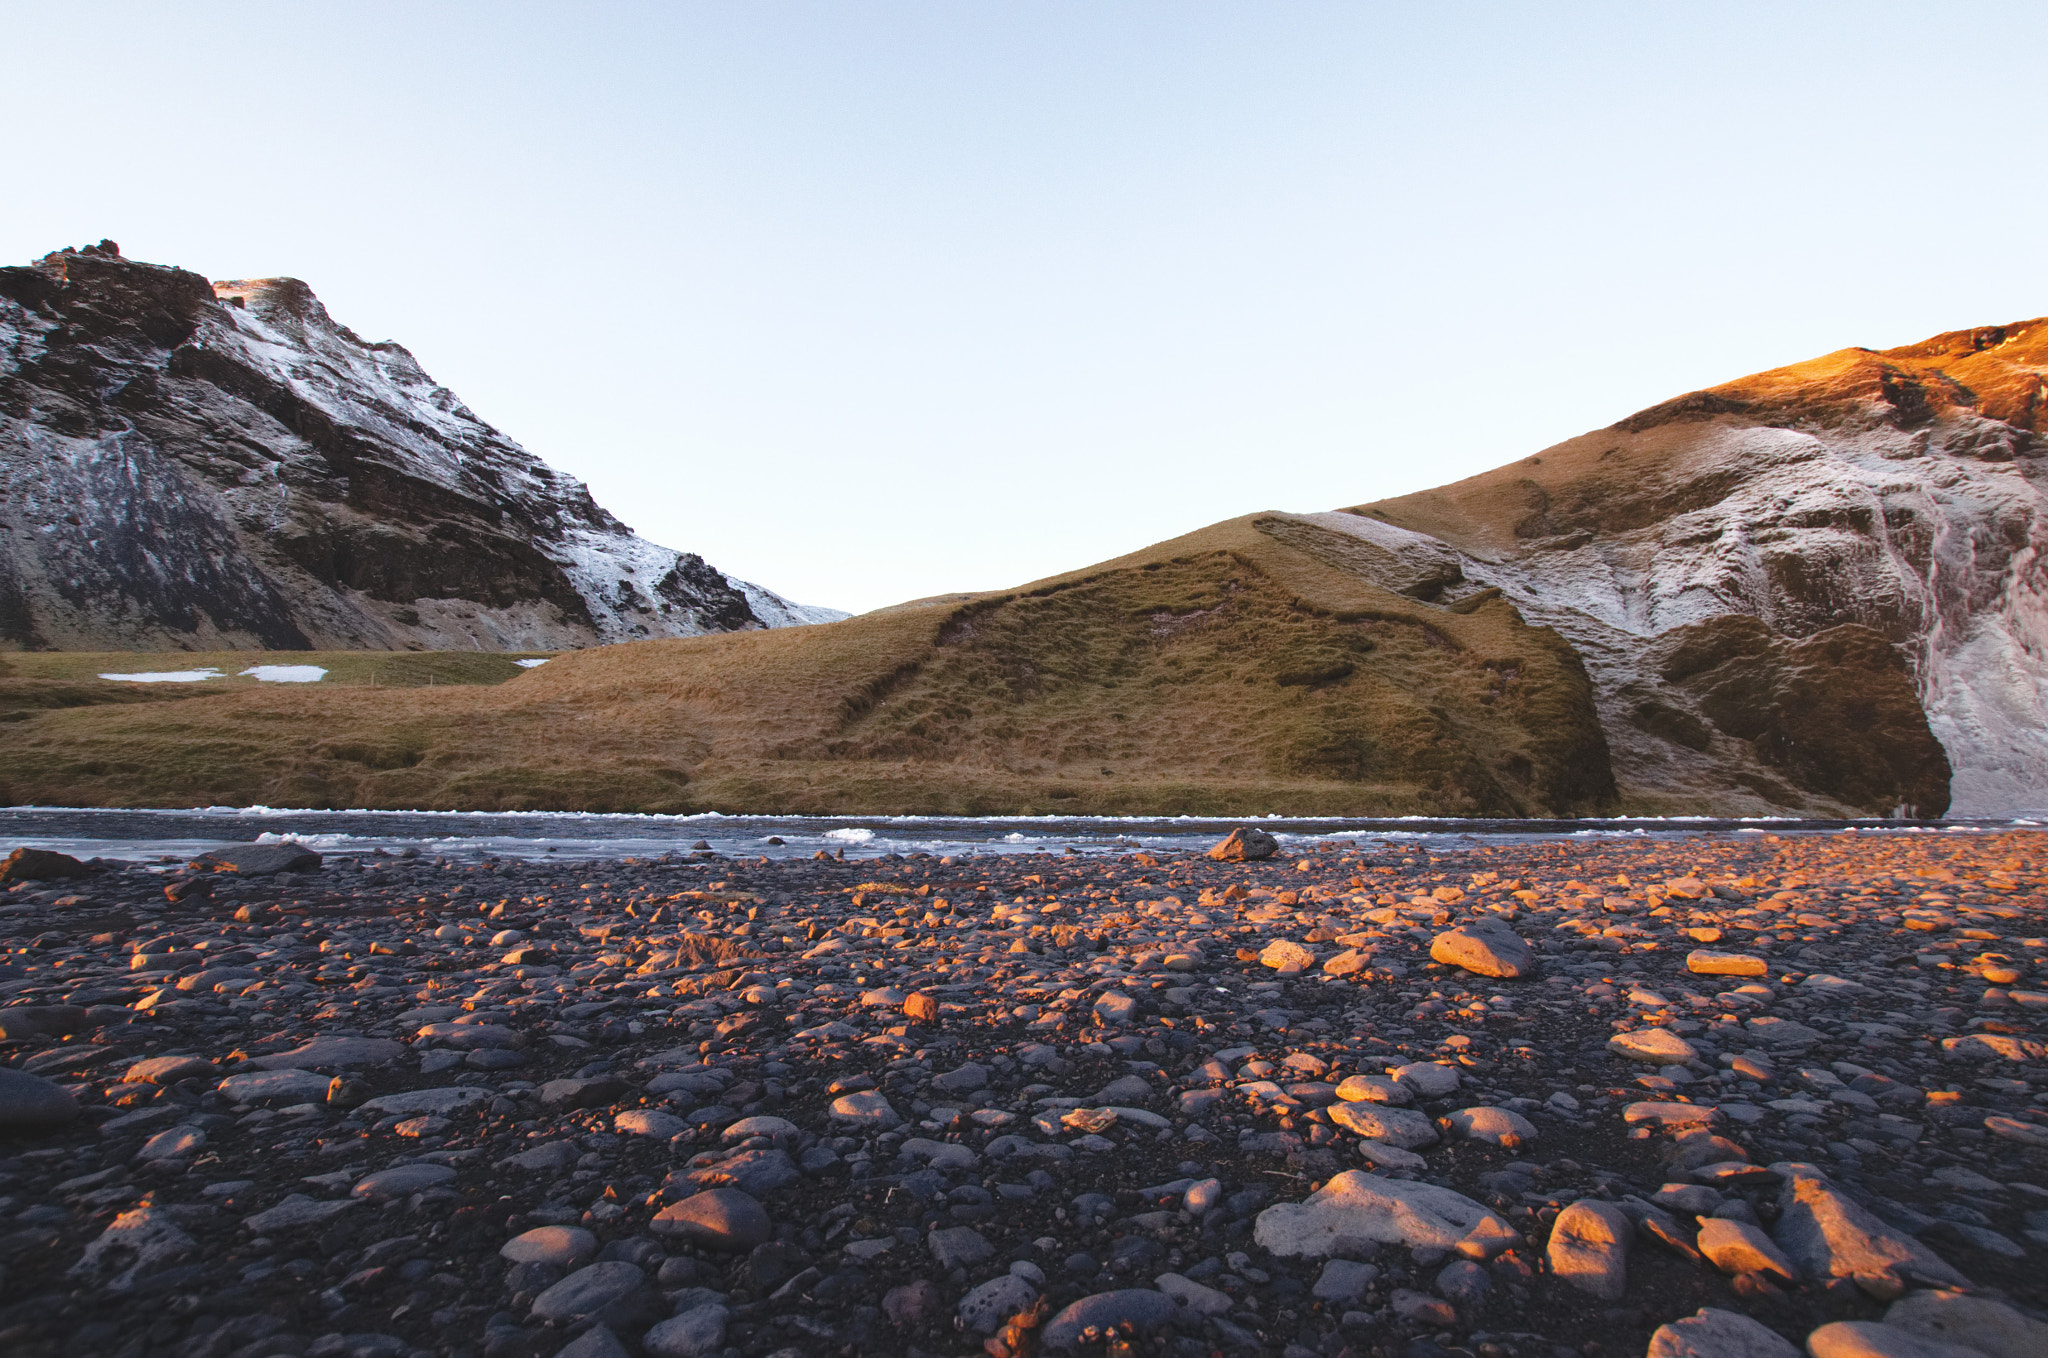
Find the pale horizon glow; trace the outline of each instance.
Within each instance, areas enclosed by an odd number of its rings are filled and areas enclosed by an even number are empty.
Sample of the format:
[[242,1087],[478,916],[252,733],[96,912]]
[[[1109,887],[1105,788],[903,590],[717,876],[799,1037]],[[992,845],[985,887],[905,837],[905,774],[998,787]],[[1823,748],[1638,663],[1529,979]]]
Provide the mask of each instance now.
[[862,611],[912,597],[1018,585],[1262,508],[1321,511],[1478,474],[1687,391],[1849,346],[1886,347],[2048,312],[2035,88],[2048,11],[2021,4],[1440,5],[792,3],[739,4],[0,5],[15,60],[0,96],[19,161],[0,226],[0,265],[111,236],[128,256],[226,278],[297,276],[364,338],[403,343],[437,380],[644,535],[802,602]]

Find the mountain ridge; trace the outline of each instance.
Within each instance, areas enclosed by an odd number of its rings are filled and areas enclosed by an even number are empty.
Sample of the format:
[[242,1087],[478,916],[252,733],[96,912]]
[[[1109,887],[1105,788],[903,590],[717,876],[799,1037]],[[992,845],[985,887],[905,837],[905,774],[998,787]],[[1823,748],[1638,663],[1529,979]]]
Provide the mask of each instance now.
[[106,242],[0,271],[0,647],[76,649],[547,649],[832,620],[844,613],[793,604],[765,588],[724,575],[695,555],[647,543],[597,504],[582,484],[555,471],[478,418],[396,342],[369,342],[331,318],[307,284],[291,278],[211,282],[184,270],[126,260]]
[[1592,672],[1621,785],[1696,790],[1732,776],[1767,776],[1739,739],[1674,742],[1654,732],[1660,706],[1705,721],[1696,703],[1645,675],[1644,664],[1657,637],[1726,616],[1753,616],[1790,645],[1842,624],[1862,627],[1899,649],[1933,733],[1952,766],[1955,814],[2009,814],[2048,808],[2048,578],[2048,477],[2039,425],[2048,366],[2048,318],[1949,332],[1890,350],[1850,348],[1689,393],[1499,468],[1438,488],[1354,506],[1347,512],[1409,532],[1453,554],[1462,576],[1503,590],[1524,612],[1570,637]]
[[332,806],[772,812],[1600,815],[1869,817],[2015,814],[2048,804],[2048,470],[2037,429],[2047,321],[1957,331],[1893,351],[1851,349],[1689,393],[1466,481],[1343,510],[1252,512],[1119,557],[1005,590],[937,595],[821,627],[639,641],[568,655],[495,687],[464,690],[236,692],[27,716],[5,795],[44,803],[159,804],[172,799]]

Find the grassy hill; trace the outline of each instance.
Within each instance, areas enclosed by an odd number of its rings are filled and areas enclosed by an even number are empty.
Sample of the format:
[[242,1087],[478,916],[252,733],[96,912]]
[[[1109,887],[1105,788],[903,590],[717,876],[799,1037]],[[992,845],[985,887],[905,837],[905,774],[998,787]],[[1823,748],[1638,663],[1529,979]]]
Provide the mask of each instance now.
[[[9,657],[17,679],[123,692],[102,703],[17,709],[0,778],[0,801],[91,805],[289,804],[319,806],[849,813],[1561,814],[1612,809],[1613,780],[1584,670],[1572,648],[1489,591],[1442,606],[1375,585],[1353,542],[1307,519],[1272,513],[1238,518],[1091,568],[996,594],[945,596],[822,626],[636,643],[574,653],[502,681],[403,688],[362,683],[123,686],[33,668],[67,663],[27,654]],[[419,662],[413,654],[348,664]]]

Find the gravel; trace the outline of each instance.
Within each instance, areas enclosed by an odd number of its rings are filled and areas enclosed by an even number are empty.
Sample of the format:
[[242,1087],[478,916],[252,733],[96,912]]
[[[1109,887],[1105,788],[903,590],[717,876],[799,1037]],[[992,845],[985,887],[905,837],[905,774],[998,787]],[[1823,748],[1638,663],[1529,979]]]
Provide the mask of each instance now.
[[1824,1326],[1823,1344],[1945,1342],[1999,1358],[2039,1351],[2048,1229],[2044,836],[1855,833],[1490,844],[1438,855],[1323,841],[1244,863],[1190,856],[734,861],[703,852],[642,861],[463,865],[387,855],[298,866],[288,878],[210,872],[211,892],[166,899],[166,869],[97,865],[59,894],[29,883],[0,896],[0,1350],[33,1358],[89,1353],[256,1358],[346,1354],[480,1358],[1100,1351],[1502,1358],[1798,1352]]

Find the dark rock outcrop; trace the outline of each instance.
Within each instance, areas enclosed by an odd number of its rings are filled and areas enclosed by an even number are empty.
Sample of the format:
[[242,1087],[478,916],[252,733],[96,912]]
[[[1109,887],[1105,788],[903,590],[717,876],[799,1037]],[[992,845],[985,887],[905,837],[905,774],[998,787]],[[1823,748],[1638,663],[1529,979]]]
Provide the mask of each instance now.
[[1875,815],[1941,816],[1948,810],[1951,771],[1947,755],[1928,727],[1905,658],[1881,634],[1857,624],[1844,624],[1798,640],[1786,639],[1752,616],[1731,614],[1672,630],[1651,644],[1651,665],[1665,685],[1640,703],[1633,718],[1656,734],[1703,751],[1719,748],[1731,764],[1757,764],[1742,774],[1744,784],[1775,802],[1798,807],[1809,792]]

